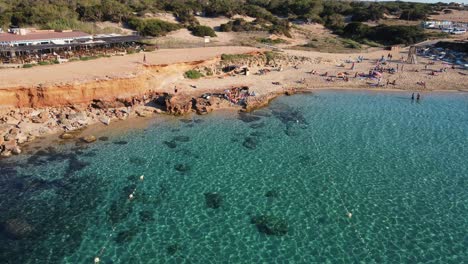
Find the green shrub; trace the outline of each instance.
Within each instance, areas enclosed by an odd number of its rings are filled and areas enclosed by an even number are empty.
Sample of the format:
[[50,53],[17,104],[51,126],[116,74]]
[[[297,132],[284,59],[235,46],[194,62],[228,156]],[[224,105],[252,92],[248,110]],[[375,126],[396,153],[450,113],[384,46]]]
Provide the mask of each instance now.
[[272,45],[282,44],[289,43],[286,40],[282,39],[274,39],[266,38],[262,38],[258,40],[261,43]]
[[369,39],[362,39],[360,42],[363,44],[367,45],[371,47],[381,47],[382,45],[376,42],[368,40]]
[[47,61],[41,61],[37,63],[39,64],[38,65],[42,66],[51,64]]
[[361,41],[365,39],[376,42],[386,45],[404,44],[407,45],[413,44],[425,40],[428,36],[421,27],[415,26],[393,26],[381,25],[374,27],[370,27],[366,25],[359,22],[352,22],[346,26],[343,30],[343,36],[352,39],[356,41]]
[[147,19],[131,18],[127,23],[129,27],[137,31],[141,34],[145,36],[153,36],[155,37],[160,36],[164,36],[168,33],[172,31],[177,30],[181,28],[181,26],[177,24],[163,21],[158,19]]
[[190,70],[186,72],[185,71],[184,77],[190,79],[198,79],[202,77],[204,77],[204,75],[198,71],[196,70]]
[[318,45],[316,43],[310,42],[301,46],[304,46],[302,47],[311,48],[318,48]]
[[191,27],[189,29],[192,33],[194,36],[203,37],[207,36],[211,37],[215,37],[217,36],[213,28],[206,26],[199,25]]
[[349,39],[343,39],[341,40],[343,44],[344,44],[346,48],[357,49],[361,49],[361,45],[357,42],[353,40]]
[[31,68],[35,66],[32,64],[23,64],[23,68]]

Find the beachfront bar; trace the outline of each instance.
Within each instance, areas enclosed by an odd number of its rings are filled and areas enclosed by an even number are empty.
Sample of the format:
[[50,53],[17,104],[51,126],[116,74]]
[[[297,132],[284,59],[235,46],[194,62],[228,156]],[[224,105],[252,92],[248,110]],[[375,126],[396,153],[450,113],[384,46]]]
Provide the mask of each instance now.
[[74,57],[89,56],[100,54],[123,52],[129,48],[136,47],[142,39],[142,36],[132,35],[123,36],[114,34],[108,35],[104,35],[92,36],[85,33],[72,32],[79,37],[72,39],[54,39],[43,36],[40,41],[26,38],[27,36],[22,36],[22,43],[14,42],[6,42],[7,37],[11,38],[11,36],[1,36],[5,34],[12,35],[7,33],[0,34],[0,54],[1,63],[6,64],[21,64],[41,61],[65,59],[69,59]]

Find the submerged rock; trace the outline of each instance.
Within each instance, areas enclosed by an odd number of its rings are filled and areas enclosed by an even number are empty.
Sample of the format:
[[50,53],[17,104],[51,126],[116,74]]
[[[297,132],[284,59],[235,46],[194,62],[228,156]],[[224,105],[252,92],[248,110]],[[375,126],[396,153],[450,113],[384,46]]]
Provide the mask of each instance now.
[[170,255],[174,255],[180,250],[180,246],[177,244],[173,244],[169,245],[166,249],[168,254]]
[[174,167],[174,169],[180,172],[187,172],[191,170],[191,166],[187,164],[176,164]]
[[172,142],[176,141],[181,142],[189,142],[190,140],[191,139],[187,136],[175,136],[172,141]]
[[17,218],[13,218],[15,219],[10,219],[3,223],[0,229],[2,229],[5,234],[8,238],[17,240],[26,238],[27,237],[34,231],[33,227],[27,222],[25,220]]
[[279,192],[275,190],[270,190],[265,193],[265,197],[270,198],[278,198],[279,196]]
[[179,119],[180,122],[188,124],[194,122],[192,120],[188,119]]
[[307,124],[305,118],[302,113],[298,110],[288,106],[284,106],[273,110],[272,112],[275,117],[285,124],[294,123],[302,125]]
[[257,141],[258,141],[256,138],[252,137],[247,137],[244,139],[243,146],[246,147],[248,149],[252,150],[256,149],[257,145]]
[[138,233],[138,230],[135,228],[131,229],[130,229],[119,232],[114,240],[118,243],[122,243],[131,241]]
[[108,141],[109,139],[110,138],[106,136],[103,136],[98,138],[100,141]]
[[142,222],[150,222],[155,220],[154,215],[155,214],[151,211],[142,211],[139,213],[139,217]]
[[146,159],[139,157],[130,157],[129,160],[130,163],[141,166],[141,165],[145,165],[146,163]]
[[251,113],[240,112],[238,118],[240,120],[246,123],[254,122],[257,121],[261,120],[261,117],[250,114]]
[[216,192],[209,192],[211,193],[206,193],[204,194],[205,198],[205,202],[207,207],[213,209],[217,209],[222,206],[223,200],[223,199],[222,195]]
[[168,147],[172,149],[176,148],[177,147],[177,143],[174,141],[163,141],[163,145],[164,144]]
[[251,128],[256,129],[262,128],[265,127],[265,123],[263,122],[259,123],[255,123],[250,125]]
[[284,219],[271,215],[261,215],[259,216],[255,216],[251,218],[251,223],[256,225],[258,231],[267,235],[282,236],[286,235],[288,232],[288,223]]
[[129,143],[126,141],[116,141],[114,142],[113,143],[113,144],[118,145],[125,145]]

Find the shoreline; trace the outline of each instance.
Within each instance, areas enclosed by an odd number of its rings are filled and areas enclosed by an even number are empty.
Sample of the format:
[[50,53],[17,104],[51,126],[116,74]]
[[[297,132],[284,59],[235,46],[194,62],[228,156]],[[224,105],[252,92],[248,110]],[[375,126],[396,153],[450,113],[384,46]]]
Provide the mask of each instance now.
[[[118,120],[133,120],[137,117],[146,118],[158,114],[183,115],[190,113],[205,114],[223,109],[249,112],[262,107],[268,106],[270,101],[284,94],[307,93],[330,90],[345,91],[443,93],[464,93],[468,91],[461,83],[468,82],[468,77],[453,70],[442,76],[446,89],[429,89],[416,85],[405,85],[415,79],[413,75],[418,74],[428,79],[428,74],[417,69],[423,65],[407,65],[408,71],[386,76],[387,87],[370,87],[371,78],[357,77],[358,72],[364,72],[374,64],[372,56],[358,65],[350,74],[344,61],[349,54],[326,54],[312,53],[293,51],[285,53],[250,51],[241,55],[233,55],[233,60],[223,60],[221,55],[203,60],[179,62],[160,65],[145,65],[142,71],[133,77],[127,78],[120,77],[101,79],[80,85],[84,86],[65,85],[63,89],[50,87],[10,89],[1,88],[0,91],[22,91],[24,95],[12,95],[19,100],[29,100],[30,104],[43,107],[10,107],[6,110],[0,111],[0,158],[20,154],[22,145],[33,142],[35,138],[61,133],[70,134],[98,123],[110,124]],[[188,70],[195,70],[208,77],[197,79],[185,79],[184,72]],[[242,89],[247,89],[247,97],[240,97],[231,102],[229,90],[235,91],[236,97],[241,95]],[[398,85],[389,86],[388,81],[398,78]],[[244,106],[237,105],[237,100],[242,98],[246,101]],[[84,141],[94,142],[96,138],[80,138]],[[382,52],[377,52],[371,55],[378,58]],[[52,102],[57,102],[57,106],[47,106]],[[66,135],[65,138],[75,138],[75,135]],[[215,49],[209,52],[222,52]],[[255,73],[249,75],[245,70]],[[214,96],[204,97],[207,93]],[[54,100],[69,96],[63,100]],[[226,72],[224,68],[232,68]],[[349,75],[356,73],[354,78]]]
[[[145,129],[152,124],[160,121],[167,120],[177,121],[179,118],[190,116],[190,117],[199,116],[196,112],[192,112],[185,115],[181,116],[164,113],[155,113],[154,115],[142,117],[136,115],[123,120],[117,120],[108,125],[97,122],[78,130],[70,132],[75,136],[70,139],[64,139],[60,137],[65,133],[59,132],[45,135],[34,141],[26,143],[22,146],[26,155],[33,155],[34,150],[47,149],[54,146],[71,144],[80,145],[87,145],[99,141],[99,138],[117,136],[129,132]],[[307,88],[291,94],[278,93],[274,96],[269,97],[266,103],[247,112],[249,112],[268,107],[272,101],[284,96],[299,96],[303,94],[312,94],[315,92],[333,92],[337,91],[344,92],[357,92],[398,93],[404,92],[407,90],[391,89],[371,89],[349,88]],[[235,114],[239,113],[245,110],[234,107],[227,107],[225,108],[219,108],[207,114],[211,114],[215,112],[218,114],[222,113]],[[436,91],[429,91],[425,93],[448,94],[452,94],[459,91],[448,90],[438,90]],[[95,141],[87,143],[82,140],[90,135],[96,138]],[[0,161],[8,161],[8,157],[0,157]],[[459,93],[464,93],[468,91],[462,91]]]

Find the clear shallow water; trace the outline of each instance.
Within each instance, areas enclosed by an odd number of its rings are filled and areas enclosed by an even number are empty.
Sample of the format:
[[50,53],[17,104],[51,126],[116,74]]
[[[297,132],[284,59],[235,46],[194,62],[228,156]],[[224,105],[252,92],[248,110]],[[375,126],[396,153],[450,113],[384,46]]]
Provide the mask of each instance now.
[[[23,227],[23,235],[4,228],[0,234],[0,263],[93,263],[94,256],[100,256],[101,263],[310,263],[319,262],[342,263],[461,263],[467,260],[468,234],[468,94],[427,94],[420,103],[411,103],[406,93],[329,92],[278,98],[271,106],[239,119],[236,113],[218,113],[189,119],[160,119],[145,130],[137,130],[86,146],[62,145],[0,164],[0,222],[13,222]],[[251,219],[261,215],[275,216],[288,225],[287,235],[282,236],[262,234]],[[207,208],[206,193],[217,193],[222,197],[218,209]],[[134,200],[127,198],[136,188]]]

